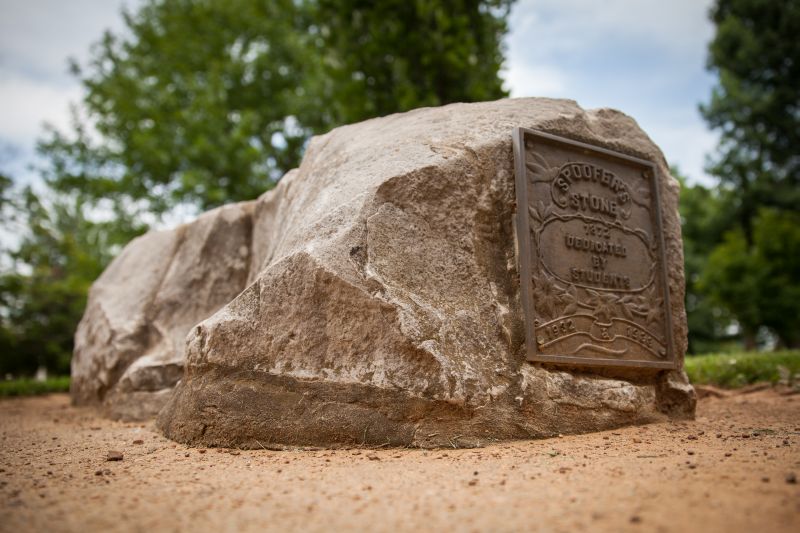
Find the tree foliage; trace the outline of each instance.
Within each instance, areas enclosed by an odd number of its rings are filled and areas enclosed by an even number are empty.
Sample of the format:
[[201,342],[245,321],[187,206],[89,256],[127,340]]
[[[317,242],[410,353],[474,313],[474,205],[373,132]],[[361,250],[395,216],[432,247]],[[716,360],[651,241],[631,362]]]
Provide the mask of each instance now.
[[[722,214],[714,223],[696,212],[692,214],[707,231],[699,234],[690,229],[687,234],[687,273],[692,254],[699,263],[690,268],[700,270],[693,290],[708,302],[725,310],[740,328],[744,342],[749,348],[755,344],[757,335],[766,331],[776,337],[779,345],[797,346],[800,341],[800,263],[798,259],[800,236],[798,229],[800,193],[800,88],[800,0],[769,2],[758,0],[718,0],[710,13],[717,30],[709,48],[709,68],[719,76],[709,101],[700,108],[709,125],[719,130],[721,141],[709,169],[719,180],[718,190],[705,193],[712,208]],[[697,204],[696,191],[689,191],[687,202]],[[708,260],[701,258],[692,248],[702,249]]]
[[709,102],[700,108],[709,125],[721,133],[721,142],[711,170],[725,185],[737,189],[736,212],[746,240],[752,242],[753,222],[761,205],[796,211],[800,196],[800,91],[800,42],[796,37],[800,32],[800,0],[785,0],[773,2],[758,0],[718,0],[710,15],[718,30],[709,47],[709,68],[720,77]]
[[742,229],[738,227],[726,233],[723,242],[714,248],[709,258],[707,268],[700,282],[700,289],[718,303],[727,307],[736,319],[742,330],[746,348],[751,349],[761,326],[768,328],[778,337],[780,345],[794,347],[800,346],[800,332],[797,328],[800,305],[800,214],[767,208],[762,208],[754,219],[752,243],[748,244]]
[[670,172],[681,182],[680,211],[684,249],[686,292],[685,306],[687,314],[689,333],[689,353],[701,353],[719,350],[719,343],[727,337],[726,327],[730,322],[730,313],[705,291],[702,288],[702,278],[707,269],[708,257],[721,240],[724,233],[730,224],[729,210],[724,205],[730,200],[718,190],[706,187],[698,183],[690,184],[688,178],[682,175],[679,169],[673,167]]
[[[84,87],[83,120],[77,117],[71,132],[52,131],[39,147],[50,163],[47,172],[51,184],[59,190],[80,190],[90,198],[118,198],[160,214],[181,203],[205,209],[232,201],[254,198],[289,169],[297,165],[307,138],[341,124],[427,105],[498,98],[505,95],[498,73],[502,62],[501,41],[511,0],[345,1],[319,0],[149,0],[136,14],[125,14],[126,35],[107,34],[96,44],[89,64],[72,66]],[[98,135],[93,135],[87,124],[92,123]]]
[[312,4],[313,34],[318,34],[316,54],[322,59],[321,87],[315,88],[313,97],[325,103],[318,109],[320,122],[312,124],[323,129],[336,125],[425,106],[436,106],[453,102],[493,100],[506,95],[498,74],[503,61],[502,39],[507,30],[506,18],[512,2],[507,0],[387,0],[380,2],[357,0],[320,0]]
[[44,200],[29,187],[6,198],[13,208],[6,212],[12,225],[20,230],[16,237],[20,240],[4,252],[11,264],[0,273],[0,359],[0,373],[31,374],[39,367],[63,374],[68,373],[75,328],[83,312],[88,288],[121,245],[142,231],[143,227],[114,218],[104,222],[93,222],[84,217],[81,198],[76,195]]

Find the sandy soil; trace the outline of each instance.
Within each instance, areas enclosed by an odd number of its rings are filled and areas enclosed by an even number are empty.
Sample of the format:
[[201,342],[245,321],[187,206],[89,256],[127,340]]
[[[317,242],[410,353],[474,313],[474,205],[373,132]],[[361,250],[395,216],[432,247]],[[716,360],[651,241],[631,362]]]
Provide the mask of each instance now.
[[[359,449],[341,450],[249,451],[191,449],[164,439],[148,424],[119,423],[98,418],[92,410],[70,407],[66,395],[0,401],[0,531],[324,531],[359,530],[386,531],[576,531],[800,531],[800,485],[791,480],[800,474],[800,396],[785,396],[770,390],[701,401],[697,421],[621,429],[617,431],[545,440],[504,443],[473,450]],[[109,449],[124,453],[122,461],[106,461]]]

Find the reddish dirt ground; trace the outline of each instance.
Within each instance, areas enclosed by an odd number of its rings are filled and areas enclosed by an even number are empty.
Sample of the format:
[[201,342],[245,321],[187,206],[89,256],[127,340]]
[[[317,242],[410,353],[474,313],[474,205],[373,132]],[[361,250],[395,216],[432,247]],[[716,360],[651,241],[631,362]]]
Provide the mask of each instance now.
[[[92,410],[70,407],[67,395],[0,400],[0,531],[332,531],[355,530],[386,531],[726,531],[800,531],[800,485],[793,478],[800,475],[800,397],[769,390],[701,400],[695,422],[661,424],[545,440],[502,443],[479,449],[458,450],[376,449],[268,451],[245,451],[189,448],[164,439],[150,424],[119,423],[99,418]],[[122,461],[106,461],[109,449],[124,453]]]

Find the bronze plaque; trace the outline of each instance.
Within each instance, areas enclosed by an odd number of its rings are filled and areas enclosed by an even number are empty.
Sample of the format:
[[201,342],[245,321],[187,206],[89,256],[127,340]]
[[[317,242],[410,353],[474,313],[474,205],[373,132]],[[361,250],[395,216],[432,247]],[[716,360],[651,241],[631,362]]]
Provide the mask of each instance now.
[[675,368],[667,277],[655,165],[648,161],[561,137],[517,127],[514,134],[517,210],[516,228],[526,329],[528,360],[575,365],[632,366]]

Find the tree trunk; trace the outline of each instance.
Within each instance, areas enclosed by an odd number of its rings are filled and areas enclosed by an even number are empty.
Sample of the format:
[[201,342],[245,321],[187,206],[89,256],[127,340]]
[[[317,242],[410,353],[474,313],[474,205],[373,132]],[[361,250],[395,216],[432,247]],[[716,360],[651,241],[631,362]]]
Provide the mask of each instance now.
[[746,331],[743,334],[742,338],[745,350],[748,351],[753,351],[757,349],[756,338],[755,333]]

